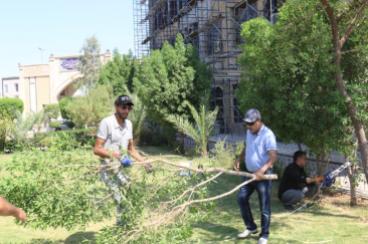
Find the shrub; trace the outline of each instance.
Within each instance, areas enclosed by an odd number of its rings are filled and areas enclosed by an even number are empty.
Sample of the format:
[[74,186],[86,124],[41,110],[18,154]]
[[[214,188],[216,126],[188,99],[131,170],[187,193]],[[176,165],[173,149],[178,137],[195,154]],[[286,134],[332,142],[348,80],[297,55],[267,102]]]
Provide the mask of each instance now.
[[67,103],[64,108],[68,118],[74,123],[77,128],[81,128],[96,127],[105,116],[112,112],[113,102],[111,87],[105,86],[100,85],[90,90],[86,96],[73,98],[71,101],[65,102]]
[[73,98],[71,97],[64,97],[59,101],[58,105],[59,103],[59,108],[62,118],[66,119],[70,119],[70,116],[67,109],[69,105],[73,102]]
[[3,196],[16,205],[22,208],[27,212],[28,218],[26,224],[36,228],[59,227],[71,228],[80,225],[85,225],[92,221],[98,221],[105,217],[110,216],[110,211],[111,207],[109,199],[104,200],[102,205],[96,203],[107,195],[104,185],[98,179],[98,175],[93,170],[98,163],[96,158],[88,150],[87,154],[84,150],[68,151],[62,151],[58,150],[43,152],[39,150],[33,150],[15,154],[11,161],[2,165],[8,173],[3,175],[0,184],[0,191]]
[[0,117],[4,117],[6,116],[11,118],[12,120],[16,118],[18,112],[22,113],[23,111],[23,101],[17,98],[0,98]]
[[57,119],[60,113],[60,111],[59,104],[47,104],[49,105],[45,105],[44,110],[43,108],[44,112],[44,113],[47,119],[49,120],[53,119]]
[[72,129],[74,130],[57,131],[45,133],[41,133],[37,134],[33,140],[33,145],[39,147],[44,147],[48,148],[52,150],[57,150],[68,151],[80,148],[91,148],[95,141],[95,129]]

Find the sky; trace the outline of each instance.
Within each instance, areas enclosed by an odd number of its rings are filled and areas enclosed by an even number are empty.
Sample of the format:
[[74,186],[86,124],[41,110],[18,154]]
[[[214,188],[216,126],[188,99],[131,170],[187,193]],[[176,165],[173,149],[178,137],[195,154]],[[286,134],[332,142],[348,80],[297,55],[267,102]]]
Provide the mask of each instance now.
[[74,54],[79,54],[86,38],[95,35],[101,46],[101,51],[103,52],[108,49],[112,50],[116,48],[122,53],[126,53],[130,50],[134,51],[133,1],[134,0],[12,0],[8,1],[2,1],[1,5],[0,24],[0,77],[13,76],[18,76],[18,63],[25,64],[32,64],[47,63],[50,53],[56,56]]

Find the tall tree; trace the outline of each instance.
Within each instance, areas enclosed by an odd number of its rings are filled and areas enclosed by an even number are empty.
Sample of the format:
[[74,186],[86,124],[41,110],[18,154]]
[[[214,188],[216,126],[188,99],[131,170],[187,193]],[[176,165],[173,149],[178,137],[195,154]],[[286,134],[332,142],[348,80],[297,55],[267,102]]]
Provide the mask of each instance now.
[[198,57],[191,45],[185,45],[182,35],[178,35],[174,47],[166,42],[163,46],[161,50],[154,50],[151,55],[143,59],[134,79],[134,86],[147,108],[148,112],[156,121],[165,123],[164,119],[168,114],[187,115],[189,111],[184,104],[184,101],[188,101],[197,106],[204,102],[204,98],[208,97],[210,87],[211,77],[210,72],[205,65],[201,64]]
[[[346,71],[343,67],[345,57],[342,53],[353,50],[345,50],[348,45],[349,39],[364,38],[360,40],[355,40],[364,45],[358,45],[357,52],[363,52],[367,50],[368,43],[367,40],[367,35],[362,36],[359,29],[367,29],[368,21],[368,0],[337,1],[321,0],[320,1],[323,6],[329,21],[332,42],[334,52],[332,52],[335,69],[335,80],[337,88],[343,98],[353,125],[360,149],[363,167],[367,182],[368,182],[368,143],[363,119],[360,115],[362,111],[360,111],[356,103],[358,102],[354,97],[354,90],[350,89],[350,91],[346,79]],[[363,80],[359,80],[357,85],[355,81],[355,85],[367,87],[367,77]],[[367,62],[367,58],[366,56],[362,58]],[[355,32],[359,32],[354,37]],[[362,32],[367,34],[367,32]]]
[[[242,34],[246,41],[240,60],[243,72],[240,87],[237,95],[243,108],[255,106],[260,108],[263,112],[265,120],[269,122],[278,135],[284,140],[305,143],[316,155],[327,155],[333,148],[349,154],[354,144],[354,139],[349,131],[353,124],[350,120],[346,101],[336,87],[335,74],[336,68],[332,61],[331,51],[333,47],[330,36],[330,28],[319,0],[301,1],[289,0],[281,9],[278,21],[274,26],[263,19],[255,19],[244,24]],[[363,113],[367,108],[368,85],[366,81],[367,67],[367,40],[363,37],[368,35],[368,28],[361,28],[347,44],[350,48],[344,51],[344,62],[341,63],[341,68],[347,80],[347,89],[354,94],[352,98],[360,110],[361,121],[368,121],[367,116]]]
[[132,92],[132,87],[134,75],[138,64],[137,60],[133,56],[131,52],[127,54],[119,54],[118,50],[114,50],[113,59],[104,65],[101,69],[98,82],[100,84],[105,84],[113,86],[113,92],[115,96],[123,94],[125,91],[125,85]]
[[340,97],[334,90],[335,86],[332,77],[332,70],[329,57],[330,46],[328,37],[324,34],[328,31],[327,27],[323,22],[323,15],[316,11],[315,6],[311,0],[303,2],[290,0],[281,9],[278,22],[274,25],[262,18],[252,20],[243,24],[242,36],[246,40],[240,60],[243,72],[237,95],[240,105],[244,110],[250,107],[258,107],[264,115],[264,120],[271,124],[277,135],[285,141],[293,141],[297,143],[303,143],[309,146],[311,150],[321,158],[328,154],[332,145],[339,139],[341,122],[345,112]]
[[79,70],[83,76],[79,82],[80,86],[84,87],[88,89],[97,83],[99,76],[101,66],[100,53],[100,46],[98,41],[96,37],[92,35],[92,37],[86,39],[84,45],[81,49],[82,55],[80,59]]

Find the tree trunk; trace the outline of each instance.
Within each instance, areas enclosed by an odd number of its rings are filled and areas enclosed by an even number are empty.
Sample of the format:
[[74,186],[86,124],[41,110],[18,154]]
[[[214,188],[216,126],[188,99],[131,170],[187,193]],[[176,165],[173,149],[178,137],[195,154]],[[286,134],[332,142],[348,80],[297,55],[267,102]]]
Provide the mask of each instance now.
[[326,155],[327,154],[320,154],[316,156],[317,164],[317,175],[324,175],[324,174],[326,171],[329,165],[328,158]]
[[355,134],[357,138],[364,172],[367,181],[368,183],[368,147],[366,135],[363,125],[363,123],[359,120],[356,107],[350,95],[348,94],[345,83],[343,80],[343,77],[341,69],[341,47],[336,47],[335,50],[335,55],[336,77],[336,81],[337,87],[340,93],[344,97],[346,108],[347,106],[348,113],[353,125]]
[[357,206],[357,202],[356,187],[355,176],[356,178],[356,172],[354,166],[355,165],[353,165],[349,167],[347,171],[348,173],[348,177],[350,185],[350,205],[353,206]]
[[331,28],[332,38],[334,49],[334,54],[335,76],[337,89],[344,98],[348,113],[353,125],[355,134],[357,138],[360,151],[364,174],[368,183],[368,145],[367,140],[362,121],[359,120],[356,107],[350,95],[347,91],[346,85],[343,79],[343,76],[341,68],[342,50],[344,44],[351,33],[353,28],[349,29],[350,33],[346,33],[341,41],[340,38],[338,23],[333,9],[330,5],[328,0],[321,0],[321,2],[324,7],[330,21]]

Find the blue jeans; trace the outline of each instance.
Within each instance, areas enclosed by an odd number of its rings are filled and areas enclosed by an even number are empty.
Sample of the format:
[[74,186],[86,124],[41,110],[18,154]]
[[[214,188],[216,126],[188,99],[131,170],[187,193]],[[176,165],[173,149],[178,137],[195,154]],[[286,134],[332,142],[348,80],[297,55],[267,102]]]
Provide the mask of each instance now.
[[254,181],[246,185],[241,188],[238,194],[238,202],[240,209],[241,215],[246,226],[248,230],[252,231],[257,229],[257,226],[254,221],[249,203],[249,199],[255,189],[258,194],[259,203],[260,207],[261,215],[261,227],[262,225],[261,237],[268,238],[269,234],[269,229],[271,217],[271,185],[272,185],[270,180],[263,180],[261,181]]

